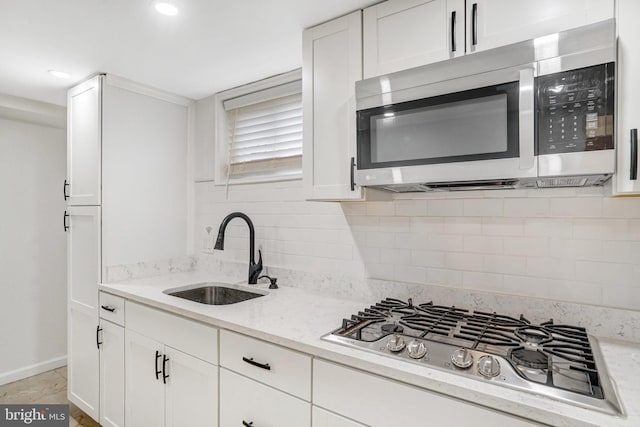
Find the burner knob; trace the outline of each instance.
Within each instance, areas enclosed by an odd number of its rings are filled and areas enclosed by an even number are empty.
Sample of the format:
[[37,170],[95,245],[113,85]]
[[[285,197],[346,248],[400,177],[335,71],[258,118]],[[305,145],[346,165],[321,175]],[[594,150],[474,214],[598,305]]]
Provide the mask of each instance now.
[[451,361],[456,367],[464,369],[468,368],[472,365],[473,361],[473,357],[468,350],[464,348],[456,349],[451,356]]
[[414,359],[419,359],[423,357],[427,354],[427,349],[424,342],[413,339],[407,346],[407,351],[410,357]]
[[489,378],[497,376],[500,372],[500,365],[498,360],[491,356],[487,355],[481,357],[478,361],[478,372],[485,377]]
[[400,335],[396,334],[394,334],[389,340],[387,343],[387,347],[390,351],[394,352],[398,352],[404,349],[405,345],[405,343],[403,339]]

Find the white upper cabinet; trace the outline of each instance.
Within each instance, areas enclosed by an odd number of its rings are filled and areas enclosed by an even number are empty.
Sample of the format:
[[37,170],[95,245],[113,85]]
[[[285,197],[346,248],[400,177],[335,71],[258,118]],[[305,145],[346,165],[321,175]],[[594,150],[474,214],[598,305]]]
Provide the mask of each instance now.
[[68,110],[67,163],[67,177],[64,190],[68,205],[99,205],[101,201],[101,154],[102,136],[101,123],[102,87],[104,76],[99,75],[69,90],[67,101]]
[[605,20],[614,16],[614,0],[509,0],[472,0],[467,2],[466,18],[467,26],[467,46],[470,53],[489,49],[534,38]]
[[608,19],[614,17],[614,0],[467,0],[448,0],[390,0],[364,9],[363,33],[364,37],[364,79],[444,60],[458,56],[535,38]]
[[640,83],[637,76],[637,72],[640,68],[640,27],[636,21],[640,13],[640,2],[636,0],[619,0],[617,13],[618,45],[617,80],[617,87],[625,89],[616,91],[617,103],[617,152],[618,156],[616,176],[614,180],[614,192],[619,195],[640,195],[640,180],[638,176],[638,164],[640,160],[638,153],[638,130],[640,126],[640,107],[636,101],[640,95]]
[[372,77],[422,65],[447,59],[464,54],[465,50],[464,39],[465,18],[464,13],[464,0],[391,0],[370,7],[364,10],[364,78]]
[[358,11],[330,22],[305,30],[303,37],[303,100],[304,122],[303,166],[306,197],[311,200],[338,200],[361,199],[364,191],[353,184],[353,173],[352,162],[355,162],[356,150],[355,105],[355,82],[362,78],[362,30],[361,12]]

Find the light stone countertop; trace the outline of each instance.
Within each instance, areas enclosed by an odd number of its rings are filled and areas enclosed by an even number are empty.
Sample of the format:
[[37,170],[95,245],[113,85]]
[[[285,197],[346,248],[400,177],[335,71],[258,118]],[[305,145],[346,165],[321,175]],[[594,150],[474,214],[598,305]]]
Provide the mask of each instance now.
[[99,285],[100,290],[222,328],[244,334],[352,367],[540,422],[556,426],[640,426],[640,345],[611,339],[598,339],[610,375],[616,387],[625,415],[618,417],[567,404],[548,398],[492,384],[488,380],[470,378],[336,344],[325,341],[319,338],[340,326],[341,320],[378,301],[357,301],[335,298],[301,289],[283,286],[275,290],[268,290],[268,285],[260,284],[256,288],[268,291],[268,295],[239,303],[223,306],[210,306],[163,294],[163,290],[205,282],[238,283],[237,280],[196,271]]

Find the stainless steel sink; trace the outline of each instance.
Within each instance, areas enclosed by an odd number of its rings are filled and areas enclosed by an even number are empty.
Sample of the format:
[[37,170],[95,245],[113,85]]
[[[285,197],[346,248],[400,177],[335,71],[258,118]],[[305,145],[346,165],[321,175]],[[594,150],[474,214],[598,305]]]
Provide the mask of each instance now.
[[203,304],[214,305],[228,305],[264,296],[265,294],[244,290],[219,284],[201,284],[175,289],[170,289],[163,292],[169,295],[189,300]]

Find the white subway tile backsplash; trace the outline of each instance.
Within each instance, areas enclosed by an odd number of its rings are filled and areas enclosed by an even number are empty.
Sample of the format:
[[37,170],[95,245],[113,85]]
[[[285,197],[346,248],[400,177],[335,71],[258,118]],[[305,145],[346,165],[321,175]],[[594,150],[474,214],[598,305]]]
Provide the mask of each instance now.
[[446,253],[445,258],[445,267],[451,270],[474,271],[478,272],[483,271],[483,256],[479,254],[475,254],[451,252],[452,253]]
[[427,268],[427,281],[430,283],[446,285],[456,287],[462,286],[463,282],[463,272],[456,270],[451,270],[436,268]]
[[444,232],[448,234],[481,235],[482,226],[482,222],[481,218],[475,217],[448,217],[444,219]]
[[628,240],[633,238],[630,232],[629,223],[627,220],[615,219],[579,219],[573,219],[573,237],[577,239],[584,239],[589,240],[593,239],[602,240]]
[[427,269],[423,267],[412,266],[404,265],[395,265],[395,269],[394,280],[406,282],[421,283],[426,282],[427,274]]
[[528,257],[526,265],[526,276],[541,277],[555,279],[571,280],[575,279],[576,273],[575,261],[548,257]]
[[504,254],[527,256],[543,256],[549,253],[549,239],[545,237],[512,237],[508,236],[503,238]]
[[366,211],[367,215],[378,216],[391,216],[395,215],[395,208],[393,202],[379,201],[381,202],[368,202],[366,205]]
[[573,234],[573,222],[571,219],[551,218],[524,218],[524,234],[529,236],[543,237],[541,236],[571,238]]
[[590,261],[576,261],[576,278],[585,282],[598,283],[606,285],[630,283],[633,276],[633,266],[629,264],[596,262]]
[[441,251],[421,250],[412,250],[410,253],[411,266],[412,265],[435,268],[444,268],[445,266],[446,253]]
[[428,249],[434,250],[438,250],[448,252],[457,251],[459,252],[463,250],[463,236],[459,235],[437,234],[428,234],[427,240],[428,244]]
[[410,232],[431,233],[440,233],[444,231],[444,218],[440,217],[412,217],[410,220]]
[[366,233],[366,238],[365,243],[367,246],[378,247],[395,247],[396,234],[388,232],[375,231],[371,231]]
[[381,231],[390,232],[409,232],[411,229],[411,223],[410,218],[406,217],[389,217],[382,216],[380,219],[380,227]]
[[508,199],[504,200],[504,217],[519,217],[523,218],[538,217],[545,217],[549,216],[550,208],[550,203],[548,198],[519,198],[515,199]]
[[398,216],[414,217],[415,216],[425,216],[427,213],[427,200],[395,200],[395,215]]
[[429,216],[462,216],[464,211],[464,200],[456,199],[443,199],[439,200],[435,199],[436,200],[428,200],[427,207],[427,212]]
[[569,280],[561,280],[551,279],[549,282],[549,298],[566,301],[567,300],[587,304],[602,304],[603,298],[603,286],[593,283]]
[[568,198],[555,198],[550,200],[550,212],[551,216],[558,217],[587,218],[598,217],[602,217],[602,198],[598,197],[570,197]]
[[598,240],[584,240],[562,239],[551,238],[549,242],[549,252],[550,256],[560,259],[579,260],[600,260],[603,255],[603,248],[602,241]]
[[[224,189],[211,183],[196,183],[196,252],[203,250],[204,227],[211,226],[214,235],[223,217],[231,211],[243,211],[251,217],[256,228],[256,246],[262,248],[265,265],[340,276],[366,277],[399,282],[424,283],[625,308],[640,310],[640,198],[607,198],[604,188],[482,191],[449,193],[398,194],[391,201],[329,203],[304,201],[304,190],[299,180],[279,183],[231,186],[228,198]],[[225,251],[218,251],[212,256],[225,260],[246,262],[248,246],[248,228],[241,222],[233,222],[228,226]]]
[[472,272],[464,271],[462,285],[471,289],[482,289],[488,291],[492,291],[499,292],[503,290],[504,284],[504,275],[500,274],[480,272]]
[[464,252],[473,253],[477,253],[498,254],[503,253],[504,244],[503,237],[495,236],[480,236],[466,235],[463,239],[463,248]]
[[510,275],[526,275],[527,269],[526,257],[507,255],[483,255],[483,271],[493,273],[500,273]]
[[486,235],[511,236],[519,236],[524,234],[524,219],[494,217],[487,217],[482,219],[482,233]]
[[465,199],[463,202],[463,216],[482,217],[498,217],[503,216],[503,200],[495,198],[496,199]]

